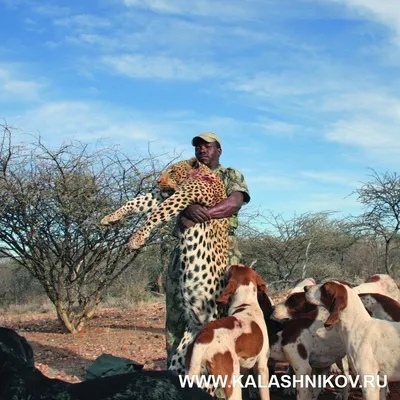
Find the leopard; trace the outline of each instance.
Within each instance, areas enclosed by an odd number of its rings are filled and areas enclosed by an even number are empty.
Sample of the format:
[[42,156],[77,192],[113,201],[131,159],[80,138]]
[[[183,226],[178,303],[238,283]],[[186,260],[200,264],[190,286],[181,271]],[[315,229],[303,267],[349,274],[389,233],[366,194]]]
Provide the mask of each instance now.
[[[222,316],[223,310],[217,305],[216,301],[226,284],[226,277],[225,273],[228,265],[228,244],[229,218],[220,218],[197,224],[179,232],[180,261],[179,282],[179,289],[182,301],[182,306],[188,321],[184,334],[171,359],[169,369],[179,374],[184,374],[186,351],[196,335],[205,324]],[[159,192],[146,194],[129,201],[119,209],[103,218],[100,224],[108,226],[118,222],[125,216],[135,213],[149,213],[145,223],[129,238],[128,247],[132,249],[138,249],[143,246],[154,228],[160,224],[168,221],[177,216],[188,206],[196,203],[208,208],[212,207],[227,198],[223,180],[208,167],[200,162],[195,157],[171,165],[163,171],[158,180]]]

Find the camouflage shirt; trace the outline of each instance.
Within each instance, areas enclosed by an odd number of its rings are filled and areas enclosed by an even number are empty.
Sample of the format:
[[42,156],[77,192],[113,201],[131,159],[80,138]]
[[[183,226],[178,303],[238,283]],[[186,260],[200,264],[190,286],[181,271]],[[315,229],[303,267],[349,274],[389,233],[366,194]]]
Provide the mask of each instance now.
[[[225,186],[226,190],[226,195],[228,196],[234,192],[242,192],[244,197],[244,204],[247,204],[250,200],[250,196],[247,184],[245,181],[244,177],[238,170],[231,168],[226,168],[220,164],[213,172],[220,176]],[[229,234],[233,235],[238,226],[238,213],[236,213],[230,217],[230,229]],[[179,234],[179,230],[178,225],[175,225],[172,235],[178,238]]]
[[[247,184],[245,180],[243,175],[238,170],[231,168],[226,168],[220,164],[213,172],[220,176],[225,186],[226,190],[226,195],[228,196],[234,192],[242,192],[244,197],[244,204],[247,204],[250,200],[250,196]],[[231,229],[235,230],[238,226],[238,214],[236,213],[231,217],[230,221]]]

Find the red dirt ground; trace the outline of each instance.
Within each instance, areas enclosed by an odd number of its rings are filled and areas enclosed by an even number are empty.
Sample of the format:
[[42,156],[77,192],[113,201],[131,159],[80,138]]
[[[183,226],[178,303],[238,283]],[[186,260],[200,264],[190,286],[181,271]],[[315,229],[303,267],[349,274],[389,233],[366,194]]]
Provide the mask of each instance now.
[[[69,382],[78,382],[83,379],[87,367],[101,354],[106,353],[128,358],[143,364],[145,369],[165,369],[165,349],[164,326],[165,307],[164,303],[154,303],[134,309],[101,308],[82,332],[74,335],[62,333],[55,314],[30,313],[18,315],[7,313],[0,314],[0,325],[12,328],[27,339],[32,345],[34,351],[36,366],[47,376],[52,378],[56,377]],[[400,387],[392,385],[390,399],[395,400],[400,400]],[[284,396],[275,390],[272,394],[272,400],[289,400],[295,397]],[[319,399],[330,400],[335,399],[335,394],[327,392]],[[352,390],[350,400],[357,400],[362,399],[360,393]]]

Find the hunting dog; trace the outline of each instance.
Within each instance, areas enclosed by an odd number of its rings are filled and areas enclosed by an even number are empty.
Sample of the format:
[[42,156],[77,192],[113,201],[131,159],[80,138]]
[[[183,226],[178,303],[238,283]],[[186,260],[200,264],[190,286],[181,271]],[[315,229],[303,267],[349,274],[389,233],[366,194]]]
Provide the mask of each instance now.
[[[330,281],[320,285],[305,287],[306,300],[312,304],[324,307],[328,310],[329,316],[324,325],[328,328],[332,327],[338,334],[346,350],[350,365],[354,373],[360,376],[362,384],[366,376],[386,376],[389,382],[400,381],[400,323],[371,318],[358,295],[353,289],[336,281]],[[375,400],[386,398],[386,388],[381,389],[376,381],[374,385],[361,385],[364,398],[368,400]]]
[[241,265],[234,265],[229,268],[228,274],[229,280],[227,286],[217,300],[218,304],[225,305],[229,303],[228,316],[208,323],[199,332],[189,348],[186,360],[186,373],[191,377],[198,376],[202,373],[207,373],[215,377],[219,375],[227,378],[223,389],[226,400],[237,400],[242,399],[241,386],[233,384],[234,376],[239,376],[241,368],[250,369],[254,367],[259,375],[259,387],[261,399],[266,400],[270,398],[268,385],[269,381],[268,361],[269,351],[269,343],[266,325],[263,314],[258,302],[258,291],[266,293],[267,289],[264,281],[252,268]]

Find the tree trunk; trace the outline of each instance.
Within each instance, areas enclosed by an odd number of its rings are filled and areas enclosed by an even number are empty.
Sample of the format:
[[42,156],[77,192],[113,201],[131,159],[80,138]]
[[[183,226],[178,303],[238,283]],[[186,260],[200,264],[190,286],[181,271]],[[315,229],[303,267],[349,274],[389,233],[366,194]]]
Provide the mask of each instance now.
[[308,261],[309,249],[311,245],[311,240],[310,240],[307,246],[305,254],[305,261],[302,270],[302,279],[305,279],[307,271],[307,265]]
[[58,302],[57,306],[56,304],[56,309],[59,322],[60,322],[64,329],[70,333],[74,333],[72,334],[78,333],[78,331],[70,319],[68,314],[65,309],[61,303],[62,302]]
[[156,279],[156,283],[159,295],[160,294],[164,294],[163,279],[163,277],[164,275],[162,271],[157,277]]
[[390,239],[385,241],[385,269],[387,274],[390,275],[391,271],[389,259],[390,259],[390,245],[391,241]]
[[161,271],[157,277],[156,279],[156,283],[158,288],[158,292],[163,295],[165,291],[164,288],[164,278],[166,275],[168,270],[168,266],[170,261],[170,256],[168,253],[168,249],[169,249],[165,242],[164,238],[160,244],[160,255]]
[[97,303],[92,304],[85,307],[82,311],[77,314],[73,312],[68,313],[65,308],[64,304],[60,299],[55,306],[59,322],[63,327],[68,332],[73,334],[78,333],[82,330],[85,324],[93,315],[96,309]]

